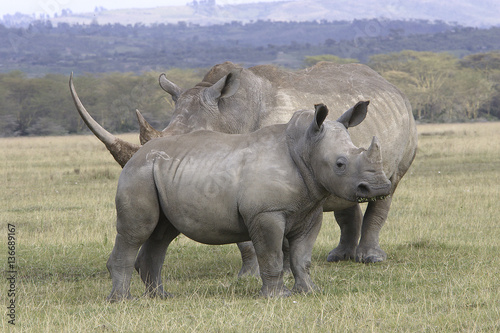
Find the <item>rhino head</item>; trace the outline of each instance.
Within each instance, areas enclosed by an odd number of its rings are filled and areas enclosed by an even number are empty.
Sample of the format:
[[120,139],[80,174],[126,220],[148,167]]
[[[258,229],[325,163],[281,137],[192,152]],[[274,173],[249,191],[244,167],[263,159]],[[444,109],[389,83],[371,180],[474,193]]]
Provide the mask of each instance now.
[[[299,165],[299,169],[307,166],[310,176],[310,180],[318,183],[321,189],[337,197],[350,201],[365,202],[384,198],[391,193],[391,183],[383,171],[380,143],[374,136],[369,149],[359,148],[354,145],[347,130],[350,127],[358,125],[365,119],[369,101],[358,103],[342,115],[335,121],[325,121],[328,114],[328,108],[322,104],[315,105],[315,114],[305,111],[299,111],[295,113],[287,128],[287,141],[294,161]],[[309,126],[306,130],[302,127],[306,125]],[[309,181],[305,177],[306,184]]]
[[[166,78],[165,74],[160,75],[159,79],[159,83],[162,89],[169,93],[175,103],[175,107],[172,118],[168,126],[163,130],[170,135],[182,134],[202,129],[231,133],[231,126],[226,126],[224,117],[220,117],[220,104],[224,104],[227,98],[233,96],[237,91],[240,85],[240,69],[231,72],[221,78],[213,84],[203,81],[192,88],[184,91]],[[165,136],[165,133],[158,132],[158,136]],[[141,124],[141,130],[148,127]]]

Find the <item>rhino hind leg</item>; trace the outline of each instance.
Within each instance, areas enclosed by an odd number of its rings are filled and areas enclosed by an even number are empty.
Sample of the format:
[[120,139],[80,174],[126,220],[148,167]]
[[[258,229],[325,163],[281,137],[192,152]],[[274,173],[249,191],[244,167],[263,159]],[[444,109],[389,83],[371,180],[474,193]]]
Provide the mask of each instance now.
[[164,298],[173,297],[163,289],[161,273],[167,249],[169,245],[179,234],[179,233],[166,218],[162,212],[158,224],[148,239],[142,246],[135,262],[135,267],[146,287],[144,296]]
[[363,214],[360,205],[358,204],[343,210],[334,212],[336,220],[340,228],[341,232],[340,240],[338,246],[328,253],[327,262],[335,262],[347,260],[354,260],[356,256],[356,251],[361,232],[361,228],[363,221]]
[[371,263],[380,262],[386,260],[387,256],[385,252],[379,247],[379,233],[387,218],[392,200],[392,195],[383,200],[379,200],[369,203],[364,215],[360,241],[356,251],[356,262]]
[[107,299],[110,302],[116,302],[133,298],[130,293],[130,285],[134,260],[140,245],[139,243],[129,243],[127,237],[121,234],[117,234],[114,247],[110,256],[107,262],[107,268],[111,275],[113,287],[111,292]]
[[237,243],[238,248],[239,248],[242,259],[242,266],[238,274],[238,277],[251,276],[260,277],[260,272],[258,263],[253,244],[250,240],[246,242]]
[[155,191],[154,187],[144,186],[140,194],[143,200],[133,200],[138,195],[133,183],[119,182],[116,198],[117,216],[116,228],[117,232],[114,247],[107,263],[107,267],[110,273],[112,281],[112,290],[107,299],[111,302],[115,302],[132,298],[130,292],[130,287],[131,277],[134,270],[134,264],[140,247],[149,240],[155,230],[161,229],[161,226],[157,229],[160,219],[160,213],[159,204],[154,195]]

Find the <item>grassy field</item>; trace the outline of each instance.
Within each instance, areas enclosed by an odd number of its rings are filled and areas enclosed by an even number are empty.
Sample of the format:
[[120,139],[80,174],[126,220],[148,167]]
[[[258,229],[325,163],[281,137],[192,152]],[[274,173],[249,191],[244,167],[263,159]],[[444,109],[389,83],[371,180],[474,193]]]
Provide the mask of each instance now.
[[[111,289],[111,282],[105,264],[113,246],[115,234],[114,196],[120,169],[99,141],[92,136],[25,138],[0,138],[1,205],[0,210],[1,236],[0,249],[3,273],[0,288],[2,310],[0,330],[25,332],[253,332],[500,332],[500,123],[419,125],[419,152],[412,167],[398,188],[388,220],[381,234],[381,245],[389,255],[386,262],[368,265],[351,262],[326,263],[326,255],[338,242],[339,232],[331,214],[327,213],[313,253],[312,278],[322,291],[307,296],[297,295],[283,299],[265,299],[258,297],[261,282],[254,278],[237,279],[240,261],[236,245],[208,246],[196,243],[182,236],[173,242],[167,255],[163,273],[167,290],[177,296],[167,300],[140,299],[125,303],[109,304],[104,301]],[[8,258],[8,224],[15,227],[15,327],[9,324],[10,288]],[[142,295],[143,287],[136,273],[132,283],[132,293],[136,296]],[[286,282],[290,288],[294,279],[287,275]],[[124,136],[128,140],[137,140],[134,136]]]

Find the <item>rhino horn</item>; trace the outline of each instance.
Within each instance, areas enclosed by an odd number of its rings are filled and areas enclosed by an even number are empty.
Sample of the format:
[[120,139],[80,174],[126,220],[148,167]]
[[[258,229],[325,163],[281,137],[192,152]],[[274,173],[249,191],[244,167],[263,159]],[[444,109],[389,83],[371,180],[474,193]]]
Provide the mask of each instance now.
[[176,102],[182,93],[182,89],[180,88],[174,83],[168,80],[165,74],[164,73],[159,76],[159,84],[162,89],[171,95],[174,102]]
[[136,109],[136,114],[140,127],[140,141],[141,145],[143,145],[147,142],[155,138],[161,137],[162,136],[161,132],[152,127],[146,120],[142,115],[140,111]]
[[366,152],[366,156],[369,162],[372,163],[380,163],[382,162],[382,158],[380,145],[379,141],[375,135],[372,139],[371,145],[370,146]]
[[141,146],[127,142],[115,136],[107,131],[92,118],[81,102],[75,90],[73,82],[73,72],[70,77],[69,83],[71,94],[77,110],[85,123],[98,139],[103,142],[116,161],[123,167],[133,155]]

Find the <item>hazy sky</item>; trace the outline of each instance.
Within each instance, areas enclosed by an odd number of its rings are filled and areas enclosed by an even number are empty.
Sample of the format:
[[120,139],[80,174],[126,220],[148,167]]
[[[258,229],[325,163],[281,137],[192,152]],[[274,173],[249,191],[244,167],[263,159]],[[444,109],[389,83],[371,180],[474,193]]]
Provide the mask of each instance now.
[[[97,6],[101,6],[107,9],[134,8],[149,8],[161,6],[178,5],[183,5],[193,0],[0,0],[0,17],[6,14],[13,14],[17,12],[25,14],[40,14],[44,13],[52,16],[56,13],[60,14],[62,9],[71,9],[74,13],[83,12],[92,12]],[[216,0],[217,5],[246,3],[253,2],[260,2],[279,1],[277,0]]]

